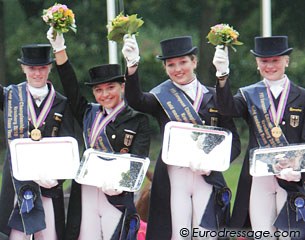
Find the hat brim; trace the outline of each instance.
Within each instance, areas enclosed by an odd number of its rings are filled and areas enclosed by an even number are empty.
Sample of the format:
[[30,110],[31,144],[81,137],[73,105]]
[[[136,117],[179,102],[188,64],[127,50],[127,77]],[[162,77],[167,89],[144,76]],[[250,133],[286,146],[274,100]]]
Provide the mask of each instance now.
[[160,60],[163,60],[172,58],[179,57],[192,54],[197,54],[197,49],[198,51],[197,47],[194,47],[189,50],[184,52],[180,52],[179,54],[170,55],[166,56],[162,56],[158,55],[155,57]]
[[98,78],[93,81],[95,82],[85,82],[84,84],[87,86],[94,86],[100,84],[112,82],[121,82],[121,83],[125,82],[125,77],[124,75],[120,75],[120,76],[113,77],[105,80],[106,79],[98,79]]
[[253,50],[250,50],[250,51],[255,57],[259,57],[264,58],[278,56],[288,55],[292,52],[293,48],[289,48],[285,50],[285,51],[273,53],[268,53],[262,54],[264,53],[258,53]]
[[19,58],[16,60],[21,64],[29,66],[41,66],[48,65],[54,62],[56,60],[54,59],[50,59],[49,61],[45,62],[40,62],[36,63],[34,62],[30,63],[32,62],[27,62]]

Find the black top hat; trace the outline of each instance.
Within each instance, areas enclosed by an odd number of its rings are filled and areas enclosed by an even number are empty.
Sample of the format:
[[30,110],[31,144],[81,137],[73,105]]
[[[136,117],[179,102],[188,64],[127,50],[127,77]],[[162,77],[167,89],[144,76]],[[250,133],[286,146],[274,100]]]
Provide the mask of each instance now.
[[163,60],[192,54],[196,54],[197,52],[197,47],[193,47],[192,44],[192,37],[190,36],[184,36],[180,37],[177,37],[169,39],[164,40],[160,42],[161,47],[162,51],[162,56],[160,55],[157,56],[158,59]]
[[250,50],[250,51],[254,56],[263,58],[275,56],[289,55],[292,52],[293,48],[288,48],[288,37],[286,36],[273,36],[271,37],[255,37],[255,43],[254,50]]
[[89,86],[93,86],[98,84],[112,82],[124,82],[125,80],[124,75],[121,74],[120,64],[104,64],[104,65],[100,65],[92,68],[90,69],[89,70],[90,78],[91,76],[90,82],[85,82],[85,84]]
[[21,57],[16,60],[22,64],[32,66],[40,66],[47,65],[53,62],[54,62],[54,60],[50,55],[51,49],[51,45],[49,44],[28,44],[30,45],[26,45],[22,46],[21,51]]

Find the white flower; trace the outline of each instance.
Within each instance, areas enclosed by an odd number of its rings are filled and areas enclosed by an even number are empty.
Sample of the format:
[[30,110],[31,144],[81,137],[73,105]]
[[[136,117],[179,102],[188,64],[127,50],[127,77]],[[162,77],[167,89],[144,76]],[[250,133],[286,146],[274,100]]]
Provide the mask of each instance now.
[[42,17],[45,22],[48,22],[49,20],[48,16],[47,15],[43,15]]
[[51,11],[48,11],[47,14],[47,16],[49,20],[52,19],[53,19],[53,15]]

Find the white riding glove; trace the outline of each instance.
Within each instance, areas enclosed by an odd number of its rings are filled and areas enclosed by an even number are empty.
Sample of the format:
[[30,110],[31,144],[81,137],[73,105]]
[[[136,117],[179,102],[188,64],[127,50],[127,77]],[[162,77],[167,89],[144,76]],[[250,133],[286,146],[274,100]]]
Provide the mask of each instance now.
[[65,42],[65,40],[62,33],[58,33],[57,31],[56,36],[54,40],[54,31],[55,31],[53,27],[50,27],[48,31],[47,32],[47,38],[52,46],[54,53],[59,52],[65,49],[66,49]]
[[213,63],[216,69],[216,77],[221,77],[226,75],[229,74],[230,70],[229,69],[229,63],[228,50],[227,46],[223,47],[222,45],[217,45],[215,49],[216,49],[213,60]]
[[124,191],[116,189],[115,190],[114,184],[110,182],[105,182],[101,187],[102,191],[106,194],[112,196],[118,195],[122,193]]
[[58,181],[53,179],[46,179],[40,178],[40,180],[33,181],[35,182],[42,187],[50,189],[51,188],[56,186],[57,184],[58,186]]
[[203,161],[199,161],[191,160],[189,166],[191,170],[195,173],[199,175],[204,175],[209,176],[211,172],[211,170],[204,169],[202,165],[203,163]]
[[126,34],[123,39],[124,40],[124,44],[122,49],[122,53],[125,59],[126,59],[127,67],[131,67],[138,64],[140,59],[139,52],[139,48],[136,39],[135,35],[130,36]]
[[291,168],[286,168],[282,170],[281,170],[280,174],[276,176],[279,178],[284,180],[289,181],[299,182],[301,178],[301,172],[297,171],[295,171]]

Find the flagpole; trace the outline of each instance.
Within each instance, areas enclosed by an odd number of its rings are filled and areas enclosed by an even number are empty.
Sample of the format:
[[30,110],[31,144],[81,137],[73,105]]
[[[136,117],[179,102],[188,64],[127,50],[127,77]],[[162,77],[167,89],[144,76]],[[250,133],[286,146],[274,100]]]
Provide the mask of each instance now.
[[[112,64],[117,64],[118,62],[117,45],[117,43],[113,41],[108,41],[108,49],[109,63]],[[108,24],[114,19],[116,15],[115,10],[115,0],[107,0],[107,24]]]
[[262,36],[264,37],[268,37],[272,35],[272,29],[271,25],[272,20],[271,11],[271,0],[261,0],[262,2]]

